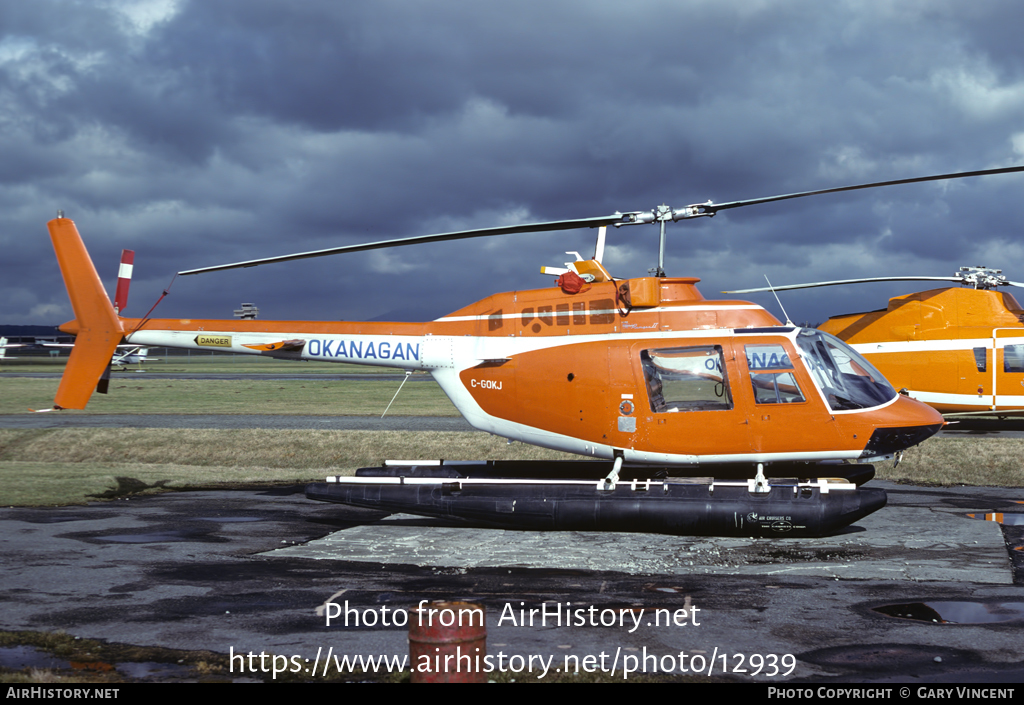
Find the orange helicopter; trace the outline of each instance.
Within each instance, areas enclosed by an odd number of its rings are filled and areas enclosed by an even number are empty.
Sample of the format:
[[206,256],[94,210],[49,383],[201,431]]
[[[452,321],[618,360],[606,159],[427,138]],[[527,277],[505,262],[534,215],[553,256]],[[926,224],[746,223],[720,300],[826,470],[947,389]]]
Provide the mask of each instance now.
[[[599,227],[595,257],[541,270],[558,275],[558,287],[493,295],[439,319],[423,323],[329,322],[123,318],[112,307],[73,222],[61,216],[47,223],[76,317],[60,329],[77,336],[53,408],[84,408],[119,344],[225,351],[285,359],[332,361],[428,371],[474,428],[514,440],[601,460],[578,463],[417,462],[362,469],[355,477],[333,478],[306,489],[312,498],[462,520],[479,525],[521,528],[663,531],[669,533],[788,536],[832,533],[886,504],[884,491],[859,487],[874,471],[849,464],[887,458],[930,437],[944,422],[932,408],[902,395],[855,349],[826,332],[783,324],[759,305],[741,301],[706,301],[696,288],[697,279],[664,277],[665,223],[713,215],[721,210],[812,195],[915,182],[1022,170],[1017,167],[858,185],[719,204],[708,203],[588,218],[420,236],[288,255],[178,272],[185,275],[386,247],[525,232]],[[602,265],[606,227],[659,222],[662,242],[656,276],[617,280]],[[655,481],[664,476],[715,476],[709,484]],[[768,476],[816,479],[771,482]]]
[[893,297],[885,309],[833,316],[818,328],[842,339],[872,362],[896,388],[948,415],[993,414],[1003,416],[1024,414],[1024,309],[1010,293],[996,289],[1007,286],[1024,287],[1024,283],[1009,281],[999,270],[982,267],[963,267],[951,277],[884,277],[833,281],[734,291],[725,293],[753,293],[883,281],[949,281],[959,283],[960,287],[945,287]]

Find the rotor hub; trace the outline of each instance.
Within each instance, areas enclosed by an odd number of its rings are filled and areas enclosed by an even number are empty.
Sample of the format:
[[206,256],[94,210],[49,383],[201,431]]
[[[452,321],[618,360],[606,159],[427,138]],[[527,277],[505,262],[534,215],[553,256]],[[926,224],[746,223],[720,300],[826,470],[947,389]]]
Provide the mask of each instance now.
[[966,286],[970,286],[973,288],[986,290],[995,288],[999,286],[1005,286],[1009,284],[1005,276],[1001,274],[1001,270],[997,269],[992,269],[982,266],[976,267],[961,267],[955,275]]

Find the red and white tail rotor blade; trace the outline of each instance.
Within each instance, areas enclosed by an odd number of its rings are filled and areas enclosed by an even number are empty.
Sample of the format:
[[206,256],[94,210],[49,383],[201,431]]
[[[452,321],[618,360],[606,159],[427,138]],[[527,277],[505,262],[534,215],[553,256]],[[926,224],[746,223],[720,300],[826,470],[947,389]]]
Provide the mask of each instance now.
[[118,276],[117,285],[115,293],[114,307],[118,314],[122,313],[126,307],[128,296],[134,261],[135,251],[124,249],[122,253]]

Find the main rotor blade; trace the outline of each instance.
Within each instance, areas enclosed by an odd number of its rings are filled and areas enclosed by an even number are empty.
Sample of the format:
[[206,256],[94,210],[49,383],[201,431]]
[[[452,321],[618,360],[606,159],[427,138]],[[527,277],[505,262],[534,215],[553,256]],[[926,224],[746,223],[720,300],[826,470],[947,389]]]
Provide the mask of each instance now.
[[[671,221],[710,216],[721,210],[817,195],[904,184],[1019,172],[1024,172],[1024,165],[1003,168],[936,175],[832,188],[715,204],[711,202],[675,209],[663,206],[650,211],[638,211],[591,218],[555,221],[461,231],[422,236],[416,236],[245,261],[177,272],[180,276],[239,268],[253,267],[265,264],[408,245],[509,234],[588,228],[612,225],[617,226]],[[829,285],[822,283],[814,286]]]
[[326,249],[226,264],[177,272],[181,276],[208,272],[258,266],[260,265],[344,253],[348,253],[425,243],[509,234],[599,227],[623,222],[630,214],[617,213],[608,216],[580,219],[555,221],[478,229],[396,239]]
[[977,176],[1024,172],[1024,166],[1016,166],[1003,168],[944,174],[855,185],[810,191],[753,199],[715,204],[711,203],[694,206],[703,210],[705,214],[712,215],[721,210],[817,195],[913,183],[946,180]]
[[949,281],[962,283],[963,279],[956,277],[936,277],[913,276],[909,277],[888,277],[868,278],[809,283],[793,285],[766,287],[727,291],[721,292],[729,294],[745,294],[772,291],[795,290],[808,288],[861,283],[891,281]]

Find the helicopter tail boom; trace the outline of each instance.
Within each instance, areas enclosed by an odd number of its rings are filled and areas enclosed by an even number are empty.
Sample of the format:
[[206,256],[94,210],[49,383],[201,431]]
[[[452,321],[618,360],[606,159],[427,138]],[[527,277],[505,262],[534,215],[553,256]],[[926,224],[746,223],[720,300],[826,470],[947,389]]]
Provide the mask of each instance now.
[[54,407],[65,409],[84,409],[94,389],[99,384],[123,335],[122,325],[111,303],[73,221],[59,216],[47,224],[66,288],[75,314],[75,319],[62,325],[60,330],[76,335],[76,341],[54,400]]

